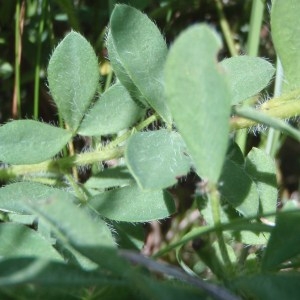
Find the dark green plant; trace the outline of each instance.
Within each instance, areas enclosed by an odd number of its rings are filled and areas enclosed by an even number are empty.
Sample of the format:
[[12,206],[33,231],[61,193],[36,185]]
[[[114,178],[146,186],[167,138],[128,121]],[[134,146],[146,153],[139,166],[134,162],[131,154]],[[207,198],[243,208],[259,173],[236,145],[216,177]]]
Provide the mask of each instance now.
[[[82,35],[73,30],[61,41],[52,54],[47,70],[50,93],[66,126],[62,128],[32,120],[11,121],[0,127],[0,159],[3,163],[0,173],[0,179],[8,183],[0,191],[1,222],[0,227],[0,294],[3,298],[30,299],[56,299],[61,296],[70,299],[175,299],[239,299],[297,299],[299,292],[298,282],[300,214],[298,210],[285,208],[277,213],[277,196],[276,167],[273,159],[261,149],[253,148],[245,157],[230,135],[233,130],[264,125],[272,127],[300,142],[300,132],[284,120],[300,114],[298,57],[294,49],[298,49],[297,21],[300,5],[290,1],[274,1],[271,12],[272,30],[275,47],[284,69],[285,81],[282,95],[257,106],[250,105],[248,99],[255,96],[269,84],[276,69],[265,59],[247,56],[237,56],[218,62],[216,56],[222,45],[219,36],[207,24],[194,25],[182,32],[169,49],[155,24],[143,13],[127,5],[116,5],[112,13],[106,39],[109,58],[117,80],[102,94],[98,94],[99,74],[97,57],[92,47]],[[193,226],[188,232],[178,233],[179,238],[161,249],[155,254],[156,258],[176,250],[177,261],[186,272],[138,254],[143,238],[140,225],[145,222],[167,218],[176,212],[174,200],[167,189],[176,183],[178,177],[186,175],[191,169],[203,180],[195,191],[194,207],[199,209],[205,222],[203,226]],[[79,136],[91,139],[91,149],[79,154],[72,153],[72,143]],[[76,182],[77,170],[98,166],[84,184]],[[193,259],[187,262],[182,254],[185,247],[190,241],[193,245]],[[210,283],[200,278],[206,267],[198,267],[202,261],[211,270]],[[159,129],[143,130],[154,122],[161,124]],[[102,162],[111,163],[114,167],[102,168]],[[106,137],[106,145],[99,143],[100,137]]]

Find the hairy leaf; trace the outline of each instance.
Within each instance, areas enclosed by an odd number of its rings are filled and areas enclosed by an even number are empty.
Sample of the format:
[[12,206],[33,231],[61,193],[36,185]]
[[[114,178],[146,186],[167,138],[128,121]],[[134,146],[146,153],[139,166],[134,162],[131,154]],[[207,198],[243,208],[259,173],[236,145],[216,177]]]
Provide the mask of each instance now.
[[17,258],[7,258],[0,261],[0,286],[5,287],[11,286],[15,287],[17,285],[28,283],[40,287],[55,289],[61,288],[66,289],[79,289],[83,287],[87,287],[92,285],[103,286],[121,286],[126,283],[120,279],[114,278],[100,270],[94,271],[87,271],[73,265],[60,262],[43,259],[39,259],[23,257]]
[[221,46],[220,40],[216,34],[207,25],[195,25],[183,32],[174,43],[170,50],[165,67],[166,89],[168,103],[176,124],[184,140],[196,166],[197,173],[202,177],[216,183],[219,179],[226,153],[228,141],[231,98],[228,84],[223,70],[217,62],[216,55]]
[[35,231],[24,225],[15,223],[1,223],[0,226],[1,241],[0,246],[0,258],[19,257],[35,257],[53,260],[62,260],[62,258],[49,242],[47,241]]
[[48,67],[48,81],[51,94],[56,104],[61,115],[73,132],[75,133],[85,113],[89,106],[98,86],[99,76],[98,63],[96,55],[93,49],[86,39],[77,32],[71,31],[60,43],[56,48],[50,59]]
[[21,214],[28,214],[32,211],[26,206],[26,201],[30,201],[38,203],[40,201],[46,201],[52,197],[56,197],[57,198],[64,202],[73,202],[76,198],[71,194],[63,190],[47,186],[39,183],[29,182],[16,182],[18,183],[13,183],[1,188],[0,189],[0,210],[6,212]]
[[59,152],[67,143],[71,139],[72,135],[69,131],[33,120],[17,120],[8,123],[0,127],[0,160],[6,163],[15,164],[32,164],[41,162],[51,158]]
[[161,115],[166,122],[171,123],[171,117],[164,100],[164,92],[163,69],[167,53],[167,47],[163,37],[156,26],[146,15],[135,9],[126,5],[116,5],[112,13],[110,21],[110,32],[108,36],[108,43],[107,43],[109,55],[113,68],[118,78],[131,94],[134,99],[141,102],[142,104],[150,106]]
[[190,168],[191,162],[189,158],[185,152],[186,148],[183,141],[178,133],[162,129],[157,131],[136,133],[129,140],[125,153],[125,157],[127,165],[137,182],[142,188],[149,189],[159,189],[168,187],[176,183],[178,176],[186,175]]
[[228,59],[223,60],[220,64],[225,70],[228,76],[230,85],[231,86],[232,96],[231,104],[234,105],[253,96],[257,94],[268,85],[274,74],[275,70],[271,63],[261,58],[256,57],[244,56],[238,56],[236,57],[232,57]]
[[98,136],[116,133],[131,126],[141,117],[144,110],[137,106],[130,96],[127,90],[119,83],[117,83],[112,86],[104,93],[101,96],[85,116],[79,128],[78,133],[82,135],[91,136]]
[[86,210],[81,209],[71,202],[63,201],[54,195],[46,200],[39,202],[37,206],[33,201],[29,200],[25,203],[32,212],[51,226],[52,230],[56,233],[57,237],[65,239],[70,245],[83,254],[95,260],[97,252],[99,256],[109,249],[112,253],[115,248],[115,244],[109,230],[104,221],[98,217],[90,215]]
[[169,194],[160,190],[143,190],[135,185],[109,191],[95,196],[89,201],[89,205],[94,209],[99,212],[100,215],[113,220],[129,222],[145,222],[165,218],[175,212],[175,206],[173,200]]

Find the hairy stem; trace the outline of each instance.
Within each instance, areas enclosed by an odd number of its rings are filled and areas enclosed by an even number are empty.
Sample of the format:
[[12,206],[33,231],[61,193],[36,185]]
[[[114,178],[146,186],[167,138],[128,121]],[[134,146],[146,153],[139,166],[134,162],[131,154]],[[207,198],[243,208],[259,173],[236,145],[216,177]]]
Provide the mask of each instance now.
[[[267,116],[274,117],[280,119],[286,119],[298,116],[300,115],[300,90],[298,89],[279,97],[274,98],[266,102],[260,106],[257,110],[262,113],[266,114]],[[230,121],[232,130],[240,129],[245,128],[249,128],[258,124],[260,122],[250,120],[242,117],[233,117]]]
[[[123,156],[124,151],[124,147],[117,146],[127,140],[131,136],[132,132],[131,130],[126,132],[101,149],[96,151],[79,154],[75,154],[68,157],[64,157],[53,160],[48,160],[41,163],[36,164],[24,165],[15,165],[0,169],[0,179],[4,180],[8,180],[15,177],[24,175],[32,173],[43,173],[47,172],[60,173],[67,173],[74,167],[84,166],[109,160],[117,158]],[[135,130],[139,131],[145,128],[150,124],[158,119],[158,115],[153,115],[148,118],[140,123],[135,127]]]
[[[121,157],[124,151],[123,147],[117,147],[126,140],[133,134],[131,129],[111,142],[105,147],[103,149],[92,152],[77,154],[67,157],[60,158],[55,160],[48,160],[39,164],[23,165],[18,165],[0,168],[0,179],[5,180],[32,173],[43,173],[48,172],[59,173],[68,171],[73,167],[83,166],[108,160]],[[298,89],[277,98],[272,99],[260,106],[257,110],[262,117],[263,113],[267,117],[271,117],[281,119],[286,119],[300,115],[300,90]],[[242,117],[235,116],[230,119],[231,130],[235,130],[245,128],[250,128],[260,123],[260,119],[255,121]],[[135,130],[139,131],[160,118],[155,114],[154,114],[137,125],[134,129]]]

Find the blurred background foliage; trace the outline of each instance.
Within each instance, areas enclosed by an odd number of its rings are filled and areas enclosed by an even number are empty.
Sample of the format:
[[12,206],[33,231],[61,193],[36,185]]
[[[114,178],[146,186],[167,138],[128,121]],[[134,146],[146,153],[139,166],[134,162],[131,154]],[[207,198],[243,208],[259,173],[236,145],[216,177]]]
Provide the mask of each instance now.
[[[105,0],[92,1],[88,0],[13,0],[9,1],[1,0],[0,5],[0,123],[6,123],[9,119],[26,118],[33,118],[54,123],[59,123],[59,116],[48,92],[46,76],[46,67],[55,45],[72,29],[81,33],[88,39],[93,46],[98,56],[101,76],[99,92],[105,90],[113,80],[113,76],[107,56],[105,44],[105,36],[111,11],[116,3],[126,3],[136,7],[149,15],[159,27],[165,36],[167,43],[171,44],[175,37],[183,30],[194,23],[205,22],[209,24],[218,31],[223,39],[224,47],[219,55],[219,59],[236,54],[249,54],[248,45],[253,25],[249,23],[255,2],[264,6],[262,22],[256,24],[259,28],[257,55],[268,58],[272,63],[276,64],[276,58],[271,39],[269,19],[269,13],[270,1],[252,0],[129,0],[125,1]],[[279,176],[282,186],[282,196],[288,199],[298,199],[300,169],[300,148],[299,144],[290,139],[281,139],[277,153],[277,158],[280,167]],[[247,135],[247,142],[246,146],[248,150],[253,146],[258,146],[264,138],[265,133],[251,132]],[[222,23],[222,19],[229,26],[234,50],[230,49]],[[184,190],[191,190],[187,180],[182,185],[183,190],[179,193],[186,197],[191,193]],[[272,96],[273,87],[271,85],[262,97]]]

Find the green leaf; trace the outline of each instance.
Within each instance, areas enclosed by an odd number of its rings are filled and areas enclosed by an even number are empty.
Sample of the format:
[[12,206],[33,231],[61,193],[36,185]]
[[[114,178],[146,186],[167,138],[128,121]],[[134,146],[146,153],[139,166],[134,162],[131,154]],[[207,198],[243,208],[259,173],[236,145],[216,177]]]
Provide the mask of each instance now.
[[191,163],[190,159],[185,152],[185,146],[183,141],[178,133],[162,129],[161,130],[146,132],[140,132],[135,134],[129,139],[125,153],[125,157],[127,166],[141,188],[148,189],[159,189],[169,187],[177,182],[177,176],[187,175],[185,174],[190,170]]
[[259,205],[259,196],[255,184],[252,180],[247,174],[242,166],[230,160],[226,160],[220,179],[219,189],[221,196],[239,212],[245,216],[254,216],[258,213]]
[[59,199],[64,202],[73,202],[76,198],[71,194],[65,191],[44,185],[39,183],[29,182],[16,182],[18,183],[13,183],[1,188],[0,189],[0,211],[2,211],[20,214],[30,214],[31,210],[26,206],[26,201],[32,201],[37,203],[40,201],[45,201],[51,197],[55,197]]
[[244,156],[239,146],[234,142],[232,143],[230,143],[230,144],[227,151],[226,158],[228,160],[230,160],[237,164],[241,166],[244,166]]
[[[0,210],[24,214],[32,214],[38,217],[39,223],[38,228],[42,227],[55,233],[55,237],[63,242],[66,248],[71,248],[72,253],[75,250],[98,263],[107,253],[112,257],[115,244],[112,238],[110,231],[105,223],[97,216],[91,216],[93,213],[80,208],[74,203],[76,199],[73,195],[67,192],[36,183],[28,182],[21,182],[12,184],[0,189]],[[91,262],[75,253],[76,258],[88,268],[92,267]],[[110,260],[106,258],[102,264],[106,263],[109,264]]]
[[46,124],[32,120],[17,120],[8,123],[0,127],[0,160],[6,163],[15,164],[32,164],[41,162],[51,158],[59,152],[65,146],[72,136],[71,132]]
[[145,230],[144,225],[143,223],[135,224],[127,222],[111,221],[110,221],[116,233],[115,235],[116,241],[120,249],[129,249],[139,251],[141,251],[145,243]]
[[32,212],[36,216],[51,228],[56,238],[62,241],[68,246],[70,246],[88,258],[97,263],[110,269],[112,269],[119,266],[113,264],[116,246],[109,229],[105,222],[89,210],[80,208],[75,204],[69,201],[63,201],[55,195],[54,195],[45,200],[42,200],[37,203],[28,199],[25,203]]
[[[257,187],[257,190],[259,195],[261,208],[263,213],[275,213],[277,208],[277,199],[278,195],[276,175],[276,170],[275,161],[263,151],[257,148],[253,148],[248,154],[245,163],[245,170],[255,183]],[[274,216],[267,219],[273,220]]]
[[70,128],[75,132],[80,124],[85,113],[89,106],[98,86],[99,76],[98,63],[97,58],[93,49],[86,39],[78,33],[72,31],[64,38],[56,48],[50,59],[48,67],[48,81],[51,94],[58,108],[59,112]]
[[234,105],[253,96],[257,94],[268,85],[274,74],[275,70],[271,63],[261,58],[248,56],[239,56],[233,57],[223,60],[220,64],[225,70],[229,79],[229,82],[231,86],[232,96],[231,104]]
[[93,271],[86,271],[72,265],[54,261],[50,261],[43,259],[38,259],[21,257],[19,258],[12,258],[1,260],[0,265],[0,286],[6,286],[10,285],[14,286],[21,284],[30,283],[36,287],[53,288],[63,288],[82,289],[80,288],[93,285],[102,286],[121,286],[126,283],[120,279],[113,278],[106,272],[101,272],[101,270]]
[[168,110],[165,102],[164,91],[163,68],[167,53],[167,47],[163,37],[156,26],[146,15],[135,9],[126,5],[116,5],[111,16],[110,23],[110,31],[107,44],[110,61],[118,78],[127,89],[134,99],[146,106],[150,105],[166,122],[171,123],[171,116]]
[[117,166],[117,167],[105,169],[97,174],[93,176],[90,177],[84,184],[86,188],[99,189],[99,190],[109,188],[120,186],[124,186],[129,185],[134,183],[134,179],[131,175],[128,170],[125,166]]
[[1,243],[0,244],[0,258],[17,257],[37,257],[46,259],[57,260],[62,260],[62,258],[49,242],[42,237],[35,231],[24,225],[19,224],[15,223],[2,223],[0,226]]
[[263,258],[262,265],[262,270],[270,270],[275,269],[282,263],[286,261],[295,256],[300,254],[300,237],[299,233],[300,229],[300,211],[293,211],[288,213],[279,214],[276,219],[276,225],[271,234],[268,245]]
[[228,141],[231,98],[229,89],[224,72],[217,63],[216,55],[221,46],[220,38],[207,25],[195,25],[183,32],[174,43],[170,50],[165,67],[166,89],[168,104],[177,126],[184,140],[196,166],[197,173],[202,177],[209,180],[214,183],[218,181],[222,168],[226,153]]
[[89,206],[98,211],[100,215],[112,220],[130,222],[144,222],[166,218],[175,212],[175,208],[174,201],[168,193],[160,190],[142,190],[136,185],[132,186],[116,189],[97,195],[89,201]]
[[111,32],[111,30],[109,30],[107,36],[106,44],[111,65],[112,65],[114,73],[117,75],[117,78],[127,90],[134,101],[142,108],[148,108],[149,106],[148,102],[146,100],[144,95],[142,95],[141,91],[137,88],[130,75],[131,74],[128,74],[126,69],[122,62],[116,49],[114,44]]
[[300,1],[288,0],[285,1],[275,0],[272,2],[271,17],[271,26],[272,38],[277,54],[279,57],[283,67],[284,73],[284,89],[287,91],[295,89],[300,87],[300,55],[299,51],[300,45],[300,30],[299,25]]
[[141,117],[144,110],[137,106],[130,96],[127,90],[119,83],[117,83],[112,86],[104,93],[101,96],[85,116],[79,128],[78,133],[87,136],[98,136],[116,133],[123,129],[130,127]]
[[242,292],[244,299],[253,299],[276,300],[280,300],[284,299],[295,300],[299,299],[300,289],[299,281],[300,279],[300,274],[295,272],[285,272],[277,274],[259,274],[251,276],[242,277],[236,278],[232,281],[232,285]]

